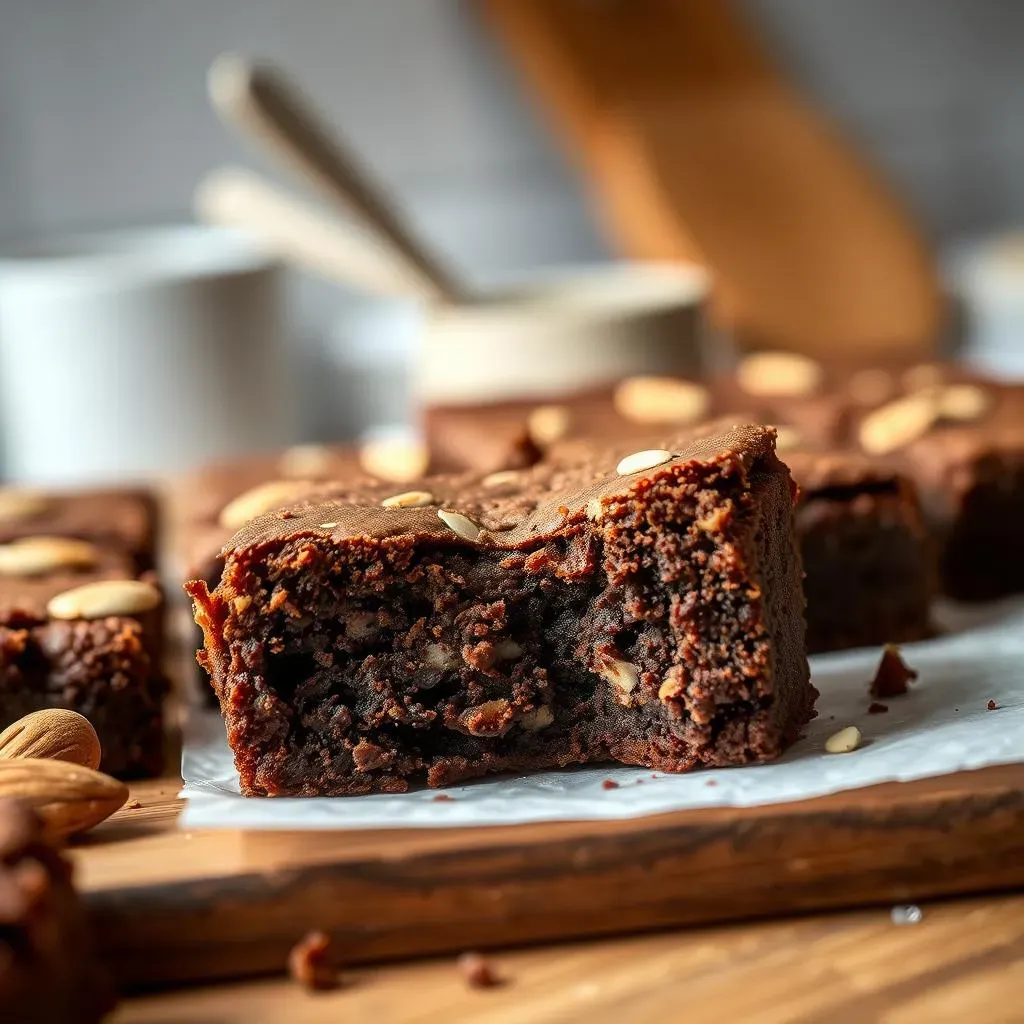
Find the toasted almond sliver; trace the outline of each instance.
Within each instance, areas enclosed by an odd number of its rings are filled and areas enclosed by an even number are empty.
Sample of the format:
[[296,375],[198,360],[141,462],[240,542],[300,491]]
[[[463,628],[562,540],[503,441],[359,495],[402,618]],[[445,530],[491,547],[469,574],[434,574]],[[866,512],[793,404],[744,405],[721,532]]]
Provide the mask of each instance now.
[[61,570],[86,569],[95,566],[99,559],[99,551],[92,543],[69,538],[41,536],[25,538],[0,546],[0,577],[35,577]]
[[244,492],[225,505],[219,516],[220,525],[227,529],[237,530],[256,517],[285,506],[312,490],[315,485],[310,481],[288,480],[272,480],[256,486]]
[[482,529],[469,518],[458,512],[439,508],[437,515],[454,533],[466,540],[474,542],[479,538]]
[[569,432],[571,425],[571,414],[566,407],[558,405],[544,405],[536,408],[530,413],[527,419],[527,431],[532,441],[541,448],[546,447],[565,437]]
[[793,352],[764,352],[748,355],[740,362],[736,373],[737,381],[744,392],[753,396],[792,397],[814,394],[821,389],[824,371],[818,362],[808,357]]
[[626,379],[616,387],[613,397],[613,403],[618,413],[624,418],[637,423],[648,424],[666,423],[683,424],[696,423],[707,415],[710,404],[710,396],[706,388],[694,382],[670,377],[640,376]]
[[939,415],[944,419],[965,422],[980,419],[991,408],[992,398],[990,391],[969,383],[950,385],[942,389],[938,398]]
[[885,455],[896,451],[921,437],[931,428],[938,418],[938,406],[934,394],[923,392],[917,392],[884,405],[865,416],[858,431],[861,447],[868,453],[874,455]]
[[430,492],[419,490],[414,490],[391,496],[382,500],[380,505],[390,508],[413,508],[429,506],[436,500]]
[[278,464],[278,470],[282,476],[290,478],[319,478],[329,475],[334,465],[334,456],[330,448],[317,444],[295,445],[281,454]]
[[429,454],[425,445],[419,441],[401,438],[383,438],[366,442],[360,447],[359,454],[360,466],[370,475],[385,480],[397,483],[407,483],[418,479],[425,475],[429,462]]
[[672,457],[672,453],[663,449],[650,449],[633,453],[621,459],[616,468],[617,474],[621,476],[629,475],[650,469],[669,461]]
[[825,750],[831,754],[839,754],[852,752],[859,747],[862,737],[859,729],[855,726],[849,726],[829,736],[825,743]]
[[619,659],[603,658],[598,665],[597,672],[620,691],[622,695],[629,696],[639,683],[639,671],[636,665]]
[[123,579],[97,581],[65,591],[51,598],[47,605],[47,613],[53,618],[64,620],[103,618],[109,616],[126,616],[139,614],[156,608],[161,602],[161,594],[154,586],[143,581]]
[[489,488],[515,484],[519,482],[521,478],[520,472],[516,470],[502,470],[490,474],[484,477],[481,482],[483,486]]

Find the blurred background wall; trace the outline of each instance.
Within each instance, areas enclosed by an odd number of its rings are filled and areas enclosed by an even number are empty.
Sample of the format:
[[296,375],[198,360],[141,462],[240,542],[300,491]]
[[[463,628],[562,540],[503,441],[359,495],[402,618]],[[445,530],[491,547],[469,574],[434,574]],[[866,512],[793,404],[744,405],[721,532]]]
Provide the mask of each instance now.
[[[242,161],[276,174],[217,122],[205,98],[205,70],[216,53],[233,48],[274,59],[293,72],[407,207],[416,225],[470,277],[484,283],[536,265],[601,259],[606,253],[574,178],[470,2],[448,0],[0,0],[0,243],[13,237],[188,218],[192,188],[203,173],[223,161]],[[1024,223],[1024,60],[1024,2],[1009,0],[744,0],[742,7],[794,78],[843,124],[900,187],[935,239],[944,244],[1000,226]],[[368,357],[359,349],[365,323],[381,312],[331,286],[304,279],[296,283],[297,342],[308,393],[306,435],[349,434],[378,413],[333,400],[323,361],[378,359],[380,341]]]

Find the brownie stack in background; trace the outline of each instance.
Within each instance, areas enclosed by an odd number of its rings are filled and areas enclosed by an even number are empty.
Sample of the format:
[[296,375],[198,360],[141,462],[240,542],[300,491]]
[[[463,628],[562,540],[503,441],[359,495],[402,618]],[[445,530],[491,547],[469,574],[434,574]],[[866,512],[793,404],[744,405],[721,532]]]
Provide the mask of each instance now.
[[105,490],[58,493],[0,488],[0,728],[42,708],[69,708],[87,717],[98,732],[103,752],[102,770],[121,778],[159,774],[164,765],[164,700],[168,687],[164,671],[164,598],[154,570],[158,511],[152,494],[131,490]]
[[[769,758],[795,736],[810,710],[790,645],[816,652],[922,639],[931,635],[930,608],[938,593],[976,600],[1020,591],[1024,577],[1024,389],[945,365],[884,366],[828,365],[793,353],[761,353],[745,357],[733,371],[704,381],[642,376],[552,399],[432,406],[422,410],[431,467],[425,475],[385,474],[357,449],[307,448],[207,471],[184,490],[190,505],[186,560],[205,640],[204,660],[225,713],[244,788],[249,793],[338,793],[401,789],[412,780],[445,784],[490,770],[526,769],[607,758],[671,769]],[[711,541],[715,524],[744,522],[716,469],[732,464],[752,436],[753,424],[772,424],[771,443],[795,481],[786,508],[758,506],[757,528],[794,538],[792,556],[770,565],[749,532]],[[644,459],[663,453],[618,495],[633,546],[587,514],[588,489],[621,478],[610,470],[611,453]],[[766,653],[741,666],[728,653],[764,629]],[[730,582],[700,574],[726,562],[742,574]],[[674,494],[676,522],[651,495],[668,487]],[[724,513],[685,485],[699,478],[701,494],[726,494]],[[721,604],[733,585],[750,595],[750,607]],[[655,575],[639,583],[650,552],[659,552]],[[803,563],[803,592],[783,584]],[[643,600],[667,586],[653,611]],[[744,475],[748,496],[759,486]]]

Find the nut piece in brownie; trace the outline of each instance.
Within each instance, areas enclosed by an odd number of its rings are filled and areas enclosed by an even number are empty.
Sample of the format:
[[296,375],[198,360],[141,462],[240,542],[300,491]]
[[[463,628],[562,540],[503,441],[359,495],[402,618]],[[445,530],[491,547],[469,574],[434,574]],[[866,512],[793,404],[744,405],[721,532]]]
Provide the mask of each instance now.
[[348,500],[264,515],[246,526],[228,543],[222,580],[212,592],[201,579],[187,584],[206,643],[201,654],[221,703],[244,794],[253,795],[328,795],[405,790],[411,781],[443,786],[494,771],[529,771],[610,759],[669,771],[770,760],[792,742],[812,715],[815,692],[808,679],[799,560],[793,533],[794,484],[774,451],[774,431],[749,425],[719,435],[628,455],[598,447],[518,473],[434,479],[398,495],[376,485]]
[[807,645],[810,653],[853,647],[923,639],[931,634],[929,606],[935,591],[932,551],[914,486],[905,476],[875,461],[849,452],[817,453],[796,450],[783,455],[801,489],[796,510],[796,526],[805,572],[804,587],[807,603]]
[[99,962],[86,916],[73,888],[71,864],[43,839],[41,825],[33,813],[14,800],[1,800],[0,805],[0,1007],[0,1021],[39,1024],[97,1024],[114,1006],[116,999],[111,980]]
[[89,719],[99,735],[103,752],[102,770],[122,778],[159,774],[164,757],[162,704],[167,688],[162,666],[163,598],[152,572],[136,578],[126,554],[105,551],[89,543],[61,538],[27,538],[0,546],[0,729],[35,710],[57,707],[72,709]]
[[17,487],[2,487],[0,491],[0,544],[30,537],[63,537],[87,541],[106,551],[123,555],[136,573],[152,570],[156,562],[157,505],[152,493],[139,490],[87,490],[65,493],[50,493]]

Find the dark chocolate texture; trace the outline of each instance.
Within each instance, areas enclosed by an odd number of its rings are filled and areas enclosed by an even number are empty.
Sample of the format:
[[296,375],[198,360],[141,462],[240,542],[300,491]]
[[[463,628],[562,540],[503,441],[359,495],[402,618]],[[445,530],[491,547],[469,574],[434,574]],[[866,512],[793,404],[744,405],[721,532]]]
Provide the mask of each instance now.
[[620,477],[615,469],[623,450],[591,447],[588,458],[551,461],[510,478],[432,478],[416,488],[421,508],[380,507],[397,489],[377,485],[338,501],[266,515],[245,526],[226,546],[223,578],[212,591],[199,579],[187,585],[206,639],[202,655],[221,703],[245,794],[308,795],[404,790],[411,782],[442,786],[493,771],[525,771],[612,759],[671,771],[772,759],[794,740],[811,715],[815,692],[808,682],[798,560],[792,529],[793,484],[774,452],[774,432],[749,426],[713,438],[669,444],[670,456]]

